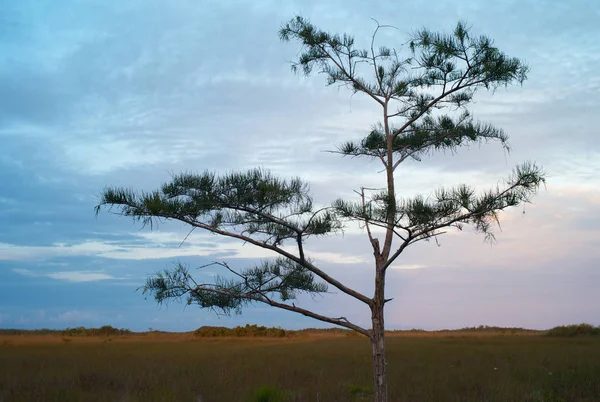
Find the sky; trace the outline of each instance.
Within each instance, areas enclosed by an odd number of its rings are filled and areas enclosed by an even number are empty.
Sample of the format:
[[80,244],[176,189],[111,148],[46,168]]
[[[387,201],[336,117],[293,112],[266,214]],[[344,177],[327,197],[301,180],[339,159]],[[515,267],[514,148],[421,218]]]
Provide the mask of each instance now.
[[[379,119],[378,106],[367,98],[327,84],[321,74],[305,77],[291,73],[290,63],[300,52],[298,43],[281,43],[277,35],[280,25],[298,13],[326,31],[353,34],[359,46],[368,46],[376,21],[398,28],[381,31],[380,42],[403,51],[407,36],[415,29],[451,30],[460,19],[471,25],[473,33],[489,35],[503,52],[527,61],[531,69],[525,84],[478,95],[470,109],[475,117],[505,129],[513,149],[508,155],[498,143],[471,146],[454,154],[437,154],[399,166],[395,185],[400,196],[429,195],[438,187],[466,183],[483,190],[500,183],[517,163],[534,160],[547,171],[547,184],[530,204],[501,213],[501,229],[496,230],[497,244],[490,245],[472,231],[452,232],[441,238],[439,244],[422,242],[409,247],[388,272],[386,324],[389,329],[437,329],[484,325],[542,328],[585,322],[600,326],[600,143],[598,139],[600,92],[600,3],[595,0],[551,1],[514,0],[412,1],[332,1],[86,0],[8,0],[0,3],[0,323],[0,328],[56,328],[109,325],[136,330],[190,331],[204,325],[234,326],[249,323],[293,329],[330,326],[299,315],[262,306],[247,308],[241,316],[222,317],[196,307],[173,303],[162,307],[136,290],[149,275],[180,261],[194,268],[217,260],[241,269],[269,256],[260,250],[197,230],[180,246],[190,229],[182,224],[166,223],[151,231],[126,218],[103,212],[96,218],[93,209],[106,185],[152,191],[177,172],[230,172],[261,166],[282,177],[298,176],[310,183],[316,204],[324,205],[339,197],[352,199],[360,186],[381,187],[385,181],[378,164],[324,152],[347,140],[362,138]],[[307,244],[315,263],[346,284],[372,296],[374,263],[365,232],[350,223],[344,233]],[[368,327],[371,315],[366,307],[336,292],[322,296],[299,298],[298,305]],[[199,278],[217,273],[217,269],[196,271]]]

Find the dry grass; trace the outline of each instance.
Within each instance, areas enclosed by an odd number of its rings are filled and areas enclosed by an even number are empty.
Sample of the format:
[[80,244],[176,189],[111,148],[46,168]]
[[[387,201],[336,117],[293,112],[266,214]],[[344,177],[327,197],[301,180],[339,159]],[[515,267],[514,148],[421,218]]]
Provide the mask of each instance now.
[[[271,387],[283,394],[286,401],[340,401],[367,400],[371,381],[370,344],[363,338],[321,333],[290,338],[199,338],[189,334],[161,334],[102,337],[27,336],[17,335],[0,337],[0,401],[197,401],[200,395],[203,401],[249,401],[260,387]],[[600,338],[556,339],[539,336],[495,336],[470,332],[459,336],[405,334],[388,338],[390,401],[600,401]]]

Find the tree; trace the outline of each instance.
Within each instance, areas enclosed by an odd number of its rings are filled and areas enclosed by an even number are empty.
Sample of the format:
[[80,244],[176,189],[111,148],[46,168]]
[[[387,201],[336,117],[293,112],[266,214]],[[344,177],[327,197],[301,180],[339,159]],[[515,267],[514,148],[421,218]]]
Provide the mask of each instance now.
[[[499,223],[498,212],[528,202],[545,181],[545,173],[534,163],[527,162],[516,167],[503,185],[482,192],[466,185],[438,190],[428,197],[401,198],[395,191],[395,174],[398,167],[409,159],[420,161],[422,156],[437,151],[454,151],[464,145],[497,140],[509,151],[507,134],[490,124],[476,121],[466,109],[479,89],[491,90],[525,81],[528,68],[521,60],[504,55],[486,36],[472,36],[467,26],[460,21],[452,33],[438,33],[421,28],[409,39],[406,57],[394,48],[374,47],[378,31],[384,27],[377,24],[368,49],[357,49],[352,36],[326,33],[298,15],[283,25],[279,33],[281,41],[299,41],[303,48],[291,69],[308,75],[315,69],[326,75],[328,84],[339,84],[368,97],[381,107],[382,119],[361,141],[344,143],[335,151],[343,156],[364,157],[380,161],[385,169],[385,188],[379,191],[360,188],[358,200],[337,200],[322,209],[314,206],[306,184],[299,177],[284,181],[261,169],[220,175],[207,171],[201,174],[182,173],[154,192],[140,192],[119,188],[105,188],[95,212],[105,207],[117,208],[119,213],[151,226],[161,219],[179,221],[215,234],[236,239],[276,253],[279,257],[265,260],[253,267],[239,270],[224,262],[215,262],[227,272],[210,283],[196,282],[185,265],[179,264],[148,279],[143,289],[144,294],[153,296],[159,303],[184,297],[187,303],[227,313],[240,313],[243,307],[253,303],[262,303],[357,331],[370,339],[372,346],[375,402],[387,401],[384,319],[384,306],[390,301],[385,292],[386,271],[409,245],[424,240],[436,239],[450,229],[471,225],[489,241],[494,242],[493,223]],[[349,222],[357,222],[363,227],[373,249],[375,286],[373,296],[364,295],[329,275],[312,261],[305,245],[307,239],[336,233]],[[290,303],[300,293],[316,294],[326,292],[329,285],[366,304],[371,312],[372,328],[363,328],[342,317],[328,317]]]

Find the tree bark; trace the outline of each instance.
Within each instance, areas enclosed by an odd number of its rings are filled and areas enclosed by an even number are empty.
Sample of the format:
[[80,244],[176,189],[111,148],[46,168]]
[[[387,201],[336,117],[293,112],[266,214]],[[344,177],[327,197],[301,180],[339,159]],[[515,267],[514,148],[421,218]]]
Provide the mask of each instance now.
[[383,307],[384,307],[383,303],[376,303],[372,308],[372,327],[371,336],[372,348],[374,389],[374,402],[388,402],[387,393],[386,362],[385,351],[385,341]]

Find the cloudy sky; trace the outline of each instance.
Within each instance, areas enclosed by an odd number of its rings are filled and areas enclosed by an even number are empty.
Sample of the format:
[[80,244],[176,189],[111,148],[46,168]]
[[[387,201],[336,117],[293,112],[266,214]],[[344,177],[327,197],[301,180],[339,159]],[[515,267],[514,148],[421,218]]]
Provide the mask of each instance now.
[[[106,213],[93,217],[99,194],[107,184],[152,190],[176,172],[212,170],[224,172],[262,166],[284,177],[299,176],[310,182],[316,202],[324,204],[338,197],[351,197],[360,186],[383,186],[379,165],[362,160],[346,159],[325,152],[344,140],[361,138],[379,118],[377,106],[365,98],[325,84],[323,75],[306,78],[292,74],[289,64],[300,50],[296,43],[280,43],[277,33],[281,23],[300,13],[325,30],[354,34],[358,45],[367,45],[374,26],[372,19],[396,26],[380,35],[381,43],[401,49],[410,31],[424,26],[448,31],[461,19],[472,25],[474,33],[492,36],[501,50],[526,60],[532,70],[524,86],[479,94],[471,110],[477,118],[502,127],[510,135],[513,152],[507,155],[498,144],[473,146],[454,155],[437,154],[399,167],[396,187],[400,195],[427,194],[439,186],[466,183],[484,189],[499,182],[517,163],[535,159],[548,173],[547,185],[530,205],[504,213],[494,247],[470,231],[448,234],[439,244],[423,243],[410,247],[389,272],[387,292],[394,299],[386,311],[388,328],[454,328],[481,324],[538,328],[584,322],[600,325],[600,142],[598,138],[600,93],[600,4],[596,0],[550,1],[437,0],[402,2],[327,1],[91,0],[7,0],[0,6],[0,328],[25,328],[110,325],[134,329],[191,330],[203,325],[235,325],[249,323],[296,328],[321,325],[310,319],[260,306],[246,310],[241,317],[218,317],[206,310],[174,304],[160,308],[136,291],[148,275],[179,260],[195,267],[217,260],[242,268],[266,255],[248,246],[197,231],[179,248],[189,229],[179,224],[164,224],[154,231],[140,228],[128,219]],[[366,235],[351,224],[344,235],[309,244],[311,255],[320,266],[359,290],[372,294],[373,265]],[[369,311],[338,293],[312,299],[302,297],[301,304],[324,314],[343,315],[361,325],[369,325]]]

